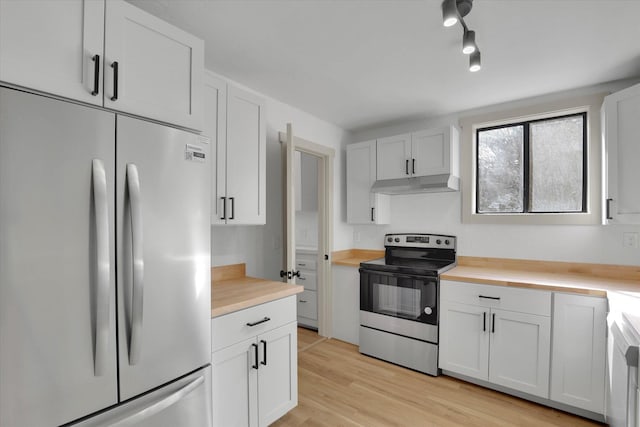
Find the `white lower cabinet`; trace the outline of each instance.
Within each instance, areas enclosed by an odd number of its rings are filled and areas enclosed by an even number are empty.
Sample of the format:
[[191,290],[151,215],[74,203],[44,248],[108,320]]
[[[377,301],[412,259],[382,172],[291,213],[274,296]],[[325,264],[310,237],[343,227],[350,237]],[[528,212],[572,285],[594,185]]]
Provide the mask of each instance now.
[[[297,324],[295,320],[295,298],[293,296],[212,319],[213,344],[212,369],[213,427],[266,426],[272,423],[297,405]],[[233,338],[228,332],[234,333],[238,340],[229,345]],[[221,339],[216,343],[216,331],[220,331]],[[251,332],[254,327],[255,333]]]
[[551,378],[551,399],[560,402],[600,414],[604,413],[605,375],[607,298],[554,293],[553,323],[554,327]]
[[550,311],[551,307],[551,294],[547,292],[443,281],[441,282],[440,353],[439,367],[445,370],[544,398],[549,398],[550,335],[551,327]]

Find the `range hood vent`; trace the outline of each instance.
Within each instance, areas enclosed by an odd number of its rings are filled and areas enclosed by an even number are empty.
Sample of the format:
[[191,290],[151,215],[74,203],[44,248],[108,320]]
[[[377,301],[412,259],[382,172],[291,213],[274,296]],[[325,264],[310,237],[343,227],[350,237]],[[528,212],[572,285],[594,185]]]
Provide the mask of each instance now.
[[450,174],[442,174],[440,175],[434,175],[417,177],[382,180],[375,181],[371,191],[375,193],[388,194],[409,194],[435,192],[443,192],[458,191],[460,181],[458,177]]

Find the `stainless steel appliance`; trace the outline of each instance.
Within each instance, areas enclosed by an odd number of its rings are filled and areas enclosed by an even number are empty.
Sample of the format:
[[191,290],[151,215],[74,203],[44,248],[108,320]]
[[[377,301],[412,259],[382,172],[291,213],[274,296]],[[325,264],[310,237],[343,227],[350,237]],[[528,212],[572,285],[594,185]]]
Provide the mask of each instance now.
[[385,258],[361,263],[360,268],[360,352],[378,358],[435,376],[439,374],[438,365],[438,324],[439,274],[455,266],[456,259],[456,240],[455,236],[424,234],[386,234],[385,239]]
[[102,110],[0,87],[0,427],[80,425],[161,426],[203,427],[211,425],[210,378],[210,262],[209,195],[210,169],[206,144],[194,134]]
[[625,313],[610,313],[607,320],[610,332],[608,336],[608,380],[606,421],[611,427],[635,427],[640,425],[638,402],[639,397],[638,384],[638,374],[640,339],[627,319]]

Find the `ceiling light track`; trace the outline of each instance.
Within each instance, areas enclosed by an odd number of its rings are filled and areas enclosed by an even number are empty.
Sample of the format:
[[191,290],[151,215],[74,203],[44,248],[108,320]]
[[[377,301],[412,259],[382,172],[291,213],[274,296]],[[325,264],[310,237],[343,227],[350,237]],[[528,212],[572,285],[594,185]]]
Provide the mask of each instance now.
[[443,0],[441,7],[443,16],[443,25],[450,28],[460,21],[463,31],[462,50],[463,54],[470,55],[469,71],[476,72],[481,69],[481,58],[479,49],[476,43],[476,33],[468,28],[463,18],[471,11],[473,4],[473,0]]

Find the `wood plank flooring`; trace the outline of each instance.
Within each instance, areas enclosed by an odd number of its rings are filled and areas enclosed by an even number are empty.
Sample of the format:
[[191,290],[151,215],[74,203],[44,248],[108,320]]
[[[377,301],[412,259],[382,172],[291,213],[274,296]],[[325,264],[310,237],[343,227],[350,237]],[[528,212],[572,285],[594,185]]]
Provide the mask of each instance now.
[[432,377],[359,354],[357,347],[338,340],[320,338],[315,332],[299,328],[298,339],[299,405],[272,425],[277,426],[364,426],[368,427],[385,426],[549,426],[597,426],[601,424],[533,403],[444,376]]

